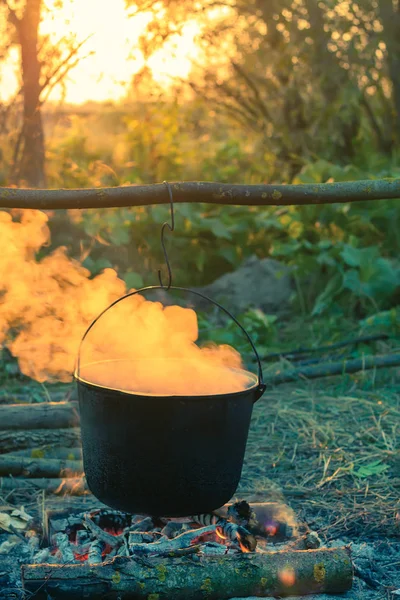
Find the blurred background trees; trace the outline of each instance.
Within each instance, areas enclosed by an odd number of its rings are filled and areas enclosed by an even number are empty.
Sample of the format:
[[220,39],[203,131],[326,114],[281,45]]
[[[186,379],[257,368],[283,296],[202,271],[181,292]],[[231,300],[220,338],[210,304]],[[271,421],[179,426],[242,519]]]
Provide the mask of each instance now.
[[[51,43],[48,36],[39,36],[39,26],[46,8],[41,0],[26,0],[12,4],[7,0],[0,0],[0,17],[3,21],[3,48],[1,52],[4,56],[11,47],[17,45],[20,57],[20,78],[21,84],[15,102],[21,99],[22,108],[21,122],[17,136],[14,142],[13,155],[10,176],[11,180],[32,187],[46,187],[45,167],[45,146],[42,116],[42,107],[52,89],[63,81],[70,69],[77,65],[77,54],[85,41],[75,44],[73,35],[60,40],[55,44]],[[10,111],[3,109],[3,115]],[[8,107],[9,110],[13,107],[11,102]],[[3,129],[7,126],[4,121]]]

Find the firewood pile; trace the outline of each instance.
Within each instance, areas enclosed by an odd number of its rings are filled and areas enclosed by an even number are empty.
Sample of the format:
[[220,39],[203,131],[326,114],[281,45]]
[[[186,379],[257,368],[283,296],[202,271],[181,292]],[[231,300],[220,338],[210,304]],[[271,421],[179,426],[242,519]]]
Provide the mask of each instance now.
[[47,402],[31,404],[6,404],[0,406],[0,492],[7,494],[16,490],[43,490],[51,493],[79,495],[88,492],[83,475],[78,406],[76,402]]
[[[25,598],[33,594],[35,598],[92,598],[225,599],[236,597],[330,593],[340,593],[352,588],[353,568],[349,548],[322,548],[317,534],[298,524],[291,510],[277,503],[258,503],[249,505],[246,501],[236,502],[210,514],[193,516],[185,519],[167,519],[122,513],[101,505],[87,491],[83,475],[77,404],[72,402],[0,405],[0,599]],[[17,508],[9,502],[24,493],[41,501],[37,505]]]

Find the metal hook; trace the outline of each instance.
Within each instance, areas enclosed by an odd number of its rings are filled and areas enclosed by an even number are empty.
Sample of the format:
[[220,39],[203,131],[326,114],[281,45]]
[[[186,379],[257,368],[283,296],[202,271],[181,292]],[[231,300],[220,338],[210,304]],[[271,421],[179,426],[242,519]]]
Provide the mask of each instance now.
[[164,238],[165,229],[167,226],[172,233],[175,227],[174,216],[173,193],[170,184],[166,181],[162,182],[165,184],[168,190],[170,202],[171,220],[171,225],[167,221],[162,225],[161,234],[161,243],[163,250],[166,264],[168,271],[168,285],[164,286],[161,275],[161,269],[158,270],[158,276],[161,287],[169,290],[171,286],[172,282],[172,276],[171,269],[166,248]]

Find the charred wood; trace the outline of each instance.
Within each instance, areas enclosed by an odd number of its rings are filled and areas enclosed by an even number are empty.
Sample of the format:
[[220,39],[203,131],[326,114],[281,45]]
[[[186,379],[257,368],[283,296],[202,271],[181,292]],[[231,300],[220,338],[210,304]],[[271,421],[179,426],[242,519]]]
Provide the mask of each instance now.
[[228,504],[214,512],[215,515],[228,519],[246,529],[251,533],[255,535],[267,538],[272,542],[280,542],[291,538],[296,527],[296,521],[294,513],[289,507],[276,502],[252,502],[251,506],[247,501],[243,500],[232,504]]
[[129,546],[130,553],[138,556],[167,554],[172,551],[179,550],[186,548],[198,541],[203,535],[215,533],[216,529],[216,525],[211,525],[195,529],[191,529],[171,539],[166,538],[150,544],[136,543],[131,543]]
[[57,544],[58,552],[61,558],[61,562],[65,564],[77,562],[76,561],[67,533],[61,532],[55,535],[55,539]]
[[77,403],[65,402],[44,402],[32,404],[13,404],[0,406],[0,430],[60,429],[71,427],[75,427],[79,425],[79,415],[77,407]]
[[64,429],[47,429],[25,430],[20,431],[8,430],[0,431],[0,454],[26,448],[38,448],[50,445],[68,447],[75,447],[80,443],[81,435],[79,428],[66,428]]
[[90,565],[95,564],[102,563],[102,557],[103,543],[101,540],[97,539],[92,542],[89,549],[88,557],[88,561]]
[[0,475],[8,475],[17,476],[21,475],[25,477],[41,477],[58,478],[71,477],[83,474],[83,465],[81,461],[63,460],[54,459],[30,458],[7,455],[2,455],[0,458]]
[[93,522],[89,515],[85,515],[83,521],[83,525],[92,533],[94,537],[101,541],[101,542],[106,543],[113,548],[123,545],[124,539],[123,534],[115,536],[107,532]]
[[292,594],[342,593],[352,588],[353,570],[349,549],[344,548],[240,554],[224,557],[224,567],[220,568],[220,558],[205,556],[170,558],[155,558],[143,560],[133,557],[116,557],[111,561],[96,565],[26,565],[22,567],[22,575],[25,592],[36,593],[38,600],[50,596],[54,599],[95,598],[129,600],[153,597],[159,600],[202,600],[206,597],[211,600],[253,596],[286,596]]

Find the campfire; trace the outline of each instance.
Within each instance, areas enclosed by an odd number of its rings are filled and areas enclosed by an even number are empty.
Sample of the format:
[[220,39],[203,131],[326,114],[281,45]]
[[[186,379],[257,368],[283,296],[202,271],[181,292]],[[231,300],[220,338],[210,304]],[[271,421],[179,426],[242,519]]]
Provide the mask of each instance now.
[[287,507],[277,503],[252,503],[237,501],[209,514],[203,514],[181,519],[169,519],[130,514],[102,507],[83,511],[84,498],[79,506],[45,510],[43,522],[21,510],[9,510],[8,539],[0,543],[0,556],[8,555],[14,563],[22,563],[20,583],[16,570],[10,586],[18,593],[32,593],[39,598],[87,598],[118,597],[123,599],[156,597],[163,598],[204,598],[205,587],[208,592],[206,597],[223,599],[236,596],[330,592],[339,593],[351,587],[352,569],[348,548],[320,548],[321,541],[316,533],[296,522],[293,512]]

